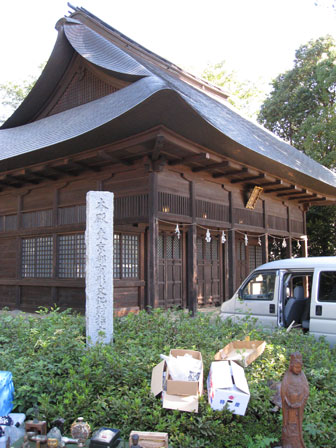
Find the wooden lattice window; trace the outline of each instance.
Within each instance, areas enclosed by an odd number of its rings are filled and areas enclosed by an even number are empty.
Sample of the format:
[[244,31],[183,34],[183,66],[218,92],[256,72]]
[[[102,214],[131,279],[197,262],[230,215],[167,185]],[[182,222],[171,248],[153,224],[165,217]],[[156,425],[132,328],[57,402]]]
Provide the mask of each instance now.
[[53,222],[52,223],[53,214],[52,216],[52,211],[51,209],[49,210],[45,210],[29,212],[26,212],[22,214],[22,227],[25,228],[43,227],[48,226],[52,226]]
[[46,237],[39,237],[22,239],[22,263],[21,267],[22,277],[45,278],[50,278],[53,274],[53,236],[48,236]]
[[70,235],[62,235],[58,237],[58,276],[61,278],[85,278],[85,239],[84,234],[72,234]]
[[251,271],[262,264],[262,248],[259,246],[249,246],[249,265],[250,271]]
[[14,215],[8,215],[0,216],[0,232],[4,232],[16,230],[17,228],[17,216],[16,214]]
[[198,261],[204,260],[209,261],[216,261],[219,259],[218,244],[218,237],[214,236],[211,237],[211,241],[207,242],[204,237],[198,236],[197,239],[197,255]]
[[114,265],[113,270],[114,274],[114,278],[120,279],[129,278],[139,278],[139,239],[138,235],[122,234],[114,234]]
[[86,219],[86,206],[84,205],[78,205],[74,206],[68,207],[63,207],[58,209],[58,224],[61,225],[76,224],[81,223],[85,223]]

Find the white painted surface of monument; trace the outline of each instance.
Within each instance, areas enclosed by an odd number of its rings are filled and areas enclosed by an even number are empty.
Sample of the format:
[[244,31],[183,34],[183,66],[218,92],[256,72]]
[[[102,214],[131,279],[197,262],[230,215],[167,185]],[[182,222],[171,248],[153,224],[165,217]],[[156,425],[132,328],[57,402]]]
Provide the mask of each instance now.
[[113,342],[113,247],[114,231],[113,227],[114,203],[114,194],[110,192],[94,191],[88,191],[86,198],[86,231],[85,236],[86,250],[86,337],[88,346],[98,343],[103,343],[107,344]]

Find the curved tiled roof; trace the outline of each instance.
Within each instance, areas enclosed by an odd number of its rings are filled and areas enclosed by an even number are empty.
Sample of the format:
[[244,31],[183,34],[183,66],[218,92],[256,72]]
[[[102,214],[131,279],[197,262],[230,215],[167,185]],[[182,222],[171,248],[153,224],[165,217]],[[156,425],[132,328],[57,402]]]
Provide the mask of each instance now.
[[107,40],[94,31],[77,21],[71,20],[64,23],[64,31],[68,40],[77,53],[90,62],[102,68],[104,68],[116,74],[125,75],[129,75],[129,78],[135,79],[152,74],[142,65],[132,57],[112,43]]
[[[157,64],[150,62],[150,57],[141,57],[142,48],[136,55],[128,53],[127,47],[120,47],[77,20],[67,18],[59,21],[59,35],[57,48],[63,49],[70,45],[74,50],[90,62],[122,78],[136,82],[108,96],[46,118],[26,124],[29,108],[33,109],[34,102],[43,89],[51,91],[57,84],[60,75],[53,78],[44,74],[20,107],[0,130],[0,169],[20,163],[20,157],[35,151],[44,151],[44,159],[52,155],[51,147],[64,147],[72,140],[93,132],[99,133],[108,123],[110,128],[117,129],[113,121],[124,119],[118,124],[118,135],[126,136],[131,124],[134,129],[144,130],[159,124],[164,124],[182,135],[219,153],[245,164],[251,165],[288,180],[328,194],[336,196],[336,175],[329,170],[278,138],[258,125],[244,118],[222,102],[181,80],[177,75]],[[47,65],[46,70],[52,73],[52,68],[57,66],[59,55],[51,58]],[[157,98],[165,91],[165,100],[161,105]],[[150,98],[153,102],[151,107],[146,105]],[[136,113],[136,124],[130,119]],[[11,164],[5,163],[11,158]]]

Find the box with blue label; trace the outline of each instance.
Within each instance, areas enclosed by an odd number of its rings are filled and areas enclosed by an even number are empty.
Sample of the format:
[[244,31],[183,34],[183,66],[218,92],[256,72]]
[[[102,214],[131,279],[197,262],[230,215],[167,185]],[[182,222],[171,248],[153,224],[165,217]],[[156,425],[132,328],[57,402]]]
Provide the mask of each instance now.
[[0,371],[0,416],[5,416],[9,414],[13,408],[14,392],[14,388],[12,376],[12,373],[8,371]]
[[210,406],[215,410],[221,410],[225,407],[235,414],[241,415],[245,415],[250,396],[249,389],[243,367],[234,362],[228,361],[214,361],[211,365],[207,381],[208,399]]

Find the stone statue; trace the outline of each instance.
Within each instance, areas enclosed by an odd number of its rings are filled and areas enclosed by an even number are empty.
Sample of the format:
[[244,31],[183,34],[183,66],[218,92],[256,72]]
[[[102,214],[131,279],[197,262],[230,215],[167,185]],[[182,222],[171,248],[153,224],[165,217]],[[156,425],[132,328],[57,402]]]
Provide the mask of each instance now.
[[309,388],[307,380],[302,368],[302,355],[298,352],[296,352],[291,355],[289,368],[285,374],[281,384],[281,395],[283,419],[282,434],[282,448],[305,448],[302,432],[302,428],[304,408],[306,402],[309,394]]

